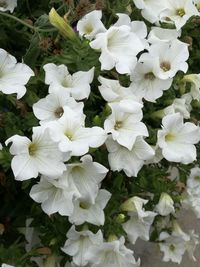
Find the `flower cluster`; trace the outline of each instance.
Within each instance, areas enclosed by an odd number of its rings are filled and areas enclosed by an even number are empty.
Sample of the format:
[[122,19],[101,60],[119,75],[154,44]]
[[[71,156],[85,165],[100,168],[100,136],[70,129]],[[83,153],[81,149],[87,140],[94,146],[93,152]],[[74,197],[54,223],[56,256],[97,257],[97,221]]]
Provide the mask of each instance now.
[[[143,21],[131,20],[131,16],[124,13],[117,13],[117,20],[108,26],[104,20],[102,10],[95,10],[88,13],[77,22],[77,37],[67,41],[86,45],[91,53],[95,53],[96,63],[84,69],[73,71],[70,64],[44,63],[41,71],[45,76],[43,80],[48,92],[32,105],[33,113],[40,123],[32,128],[32,137],[15,134],[0,142],[9,147],[9,151],[12,156],[11,167],[16,181],[30,181],[30,196],[51,219],[58,213],[69,226],[66,234],[67,240],[59,247],[60,251],[41,257],[31,257],[31,261],[42,267],[64,266],[62,259],[68,254],[68,261],[64,262],[65,266],[116,267],[139,267],[142,260],[137,258],[127,244],[135,245],[138,238],[159,243],[160,250],[164,253],[163,261],[181,262],[183,254],[187,251],[195,261],[193,254],[199,238],[192,229],[189,234],[182,231],[177,221],[176,214],[181,205],[192,209],[200,219],[200,169],[195,162],[199,156],[198,144],[200,140],[200,129],[198,120],[194,118],[193,112],[200,99],[200,74],[188,74],[189,45],[181,40],[181,29],[191,17],[199,15],[199,1],[186,0],[172,1],[152,1],[135,0],[134,3],[146,20],[155,25],[149,28]],[[26,94],[26,85],[31,77],[38,74],[33,72],[26,64],[20,63],[4,49],[0,49],[0,91],[5,95],[16,94],[18,100]],[[27,221],[25,231],[27,253],[43,245],[42,235],[31,225],[34,219]],[[172,170],[169,177],[165,172],[166,167],[176,166],[179,174],[190,163],[193,167],[185,183],[186,188],[182,198],[178,196],[180,192],[177,186],[180,182],[177,174],[173,178]],[[14,9],[8,1],[0,1],[0,10],[5,11]],[[97,98],[100,103],[95,112],[91,109],[92,97]],[[143,176],[150,175],[155,180],[148,183],[147,178],[142,182]],[[54,17],[50,17],[50,22],[59,29],[61,24],[54,22]],[[159,182],[154,186],[157,177],[164,180],[163,185]],[[169,94],[174,96],[170,99],[166,99]],[[2,267],[11,266],[3,263]],[[2,2],[6,2],[7,6],[3,6]]]

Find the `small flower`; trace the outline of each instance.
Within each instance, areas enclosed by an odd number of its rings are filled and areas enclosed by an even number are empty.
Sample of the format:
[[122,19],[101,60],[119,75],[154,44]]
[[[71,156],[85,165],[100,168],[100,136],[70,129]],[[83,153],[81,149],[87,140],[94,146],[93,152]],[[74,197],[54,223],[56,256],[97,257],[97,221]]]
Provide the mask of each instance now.
[[34,72],[25,64],[21,63],[17,63],[16,58],[9,54],[5,51],[6,50],[0,49],[0,91],[1,91],[6,94],[10,94],[15,93],[17,94],[17,99],[19,99],[25,95],[26,91],[25,84],[27,83],[31,76],[34,76]]

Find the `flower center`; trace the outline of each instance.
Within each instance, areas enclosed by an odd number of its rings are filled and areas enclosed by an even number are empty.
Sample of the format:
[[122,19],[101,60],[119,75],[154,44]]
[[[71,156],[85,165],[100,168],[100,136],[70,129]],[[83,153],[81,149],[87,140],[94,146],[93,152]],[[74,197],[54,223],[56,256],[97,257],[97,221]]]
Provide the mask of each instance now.
[[171,68],[171,66],[169,62],[162,62],[160,65],[161,69],[165,72],[169,71]]
[[176,15],[180,16],[181,17],[182,17],[186,14],[184,9],[182,8],[176,10]]
[[65,136],[71,141],[73,140],[73,134],[70,132],[65,132]]
[[31,143],[28,148],[29,154],[30,156],[34,156],[36,154],[37,150],[37,145],[35,143]]
[[6,8],[8,6],[6,2],[7,1],[1,0],[0,1],[0,7]]
[[87,202],[80,202],[79,207],[83,209],[89,209],[91,205]]
[[117,130],[121,128],[122,128],[123,123],[120,121],[116,121],[115,126],[114,124],[114,129]]
[[200,182],[200,176],[195,176],[195,180],[196,180]]
[[175,137],[175,135],[171,133],[168,133],[165,137],[165,141],[167,142],[174,141]]
[[172,250],[172,252],[175,251],[176,248],[172,243],[169,248],[171,252]]
[[154,80],[155,79],[155,75],[151,72],[147,73],[144,75],[144,77],[147,81],[148,80]]
[[58,118],[62,117],[62,116],[64,112],[63,108],[61,107],[60,107],[56,109],[54,113],[55,117]]
[[87,25],[86,24],[84,28],[85,34],[90,34],[93,30],[93,29],[92,25],[88,24]]

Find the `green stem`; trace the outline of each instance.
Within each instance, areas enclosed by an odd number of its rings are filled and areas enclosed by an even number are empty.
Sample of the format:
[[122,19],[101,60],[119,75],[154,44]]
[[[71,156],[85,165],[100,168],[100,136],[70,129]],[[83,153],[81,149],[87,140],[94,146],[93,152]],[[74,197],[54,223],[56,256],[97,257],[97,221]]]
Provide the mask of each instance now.
[[0,12],[0,16],[1,15],[8,18],[12,19],[20,23],[36,32],[44,32],[55,31],[57,30],[53,28],[49,29],[40,29],[39,27],[35,27],[18,18],[10,14],[6,13]]

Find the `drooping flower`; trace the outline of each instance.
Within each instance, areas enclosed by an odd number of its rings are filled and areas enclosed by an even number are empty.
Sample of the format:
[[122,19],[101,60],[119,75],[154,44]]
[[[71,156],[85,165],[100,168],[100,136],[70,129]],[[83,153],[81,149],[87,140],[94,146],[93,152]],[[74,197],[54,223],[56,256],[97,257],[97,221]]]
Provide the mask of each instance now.
[[56,92],[59,90],[63,90],[65,91],[76,100],[81,100],[85,98],[88,98],[90,93],[90,83],[92,82],[94,74],[94,67],[92,68],[88,71],[79,71],[71,75],[68,70],[67,66],[63,65],[58,65],[58,66],[52,63],[47,63],[49,64],[44,65],[45,75],[45,83],[49,85],[49,92]]
[[34,127],[33,132],[32,141],[24,136],[15,135],[6,140],[6,145],[12,142],[10,149],[10,153],[14,156],[11,163],[11,167],[13,171],[16,180],[26,180],[32,178],[36,178],[39,173],[52,177],[62,175],[63,171],[67,169],[63,161],[63,154],[59,151],[58,146],[50,137],[48,129],[44,129],[40,127]]
[[92,232],[88,230],[76,231],[74,224],[69,230],[67,233],[67,238],[68,238],[64,245],[62,249],[63,252],[73,257],[73,261],[76,265],[81,266],[86,266],[88,263],[88,255],[86,254],[90,253],[90,249],[94,246],[98,246],[102,244],[103,242],[103,238],[101,230],[100,230],[95,234]]
[[34,76],[34,72],[25,64],[21,63],[17,63],[16,58],[9,54],[4,50],[0,48],[0,91],[1,91],[5,94],[11,94],[16,93],[17,95],[17,99],[23,97],[26,92],[26,88],[25,86],[29,80],[31,76]]
[[162,153],[164,157],[169,161],[180,162],[186,164],[193,162],[196,158],[196,149],[194,145],[200,141],[200,128],[194,124],[189,122],[184,123],[183,118],[180,113],[174,113],[176,114],[171,114],[164,117],[162,121],[162,128],[164,129],[158,131],[158,146],[162,149]]

